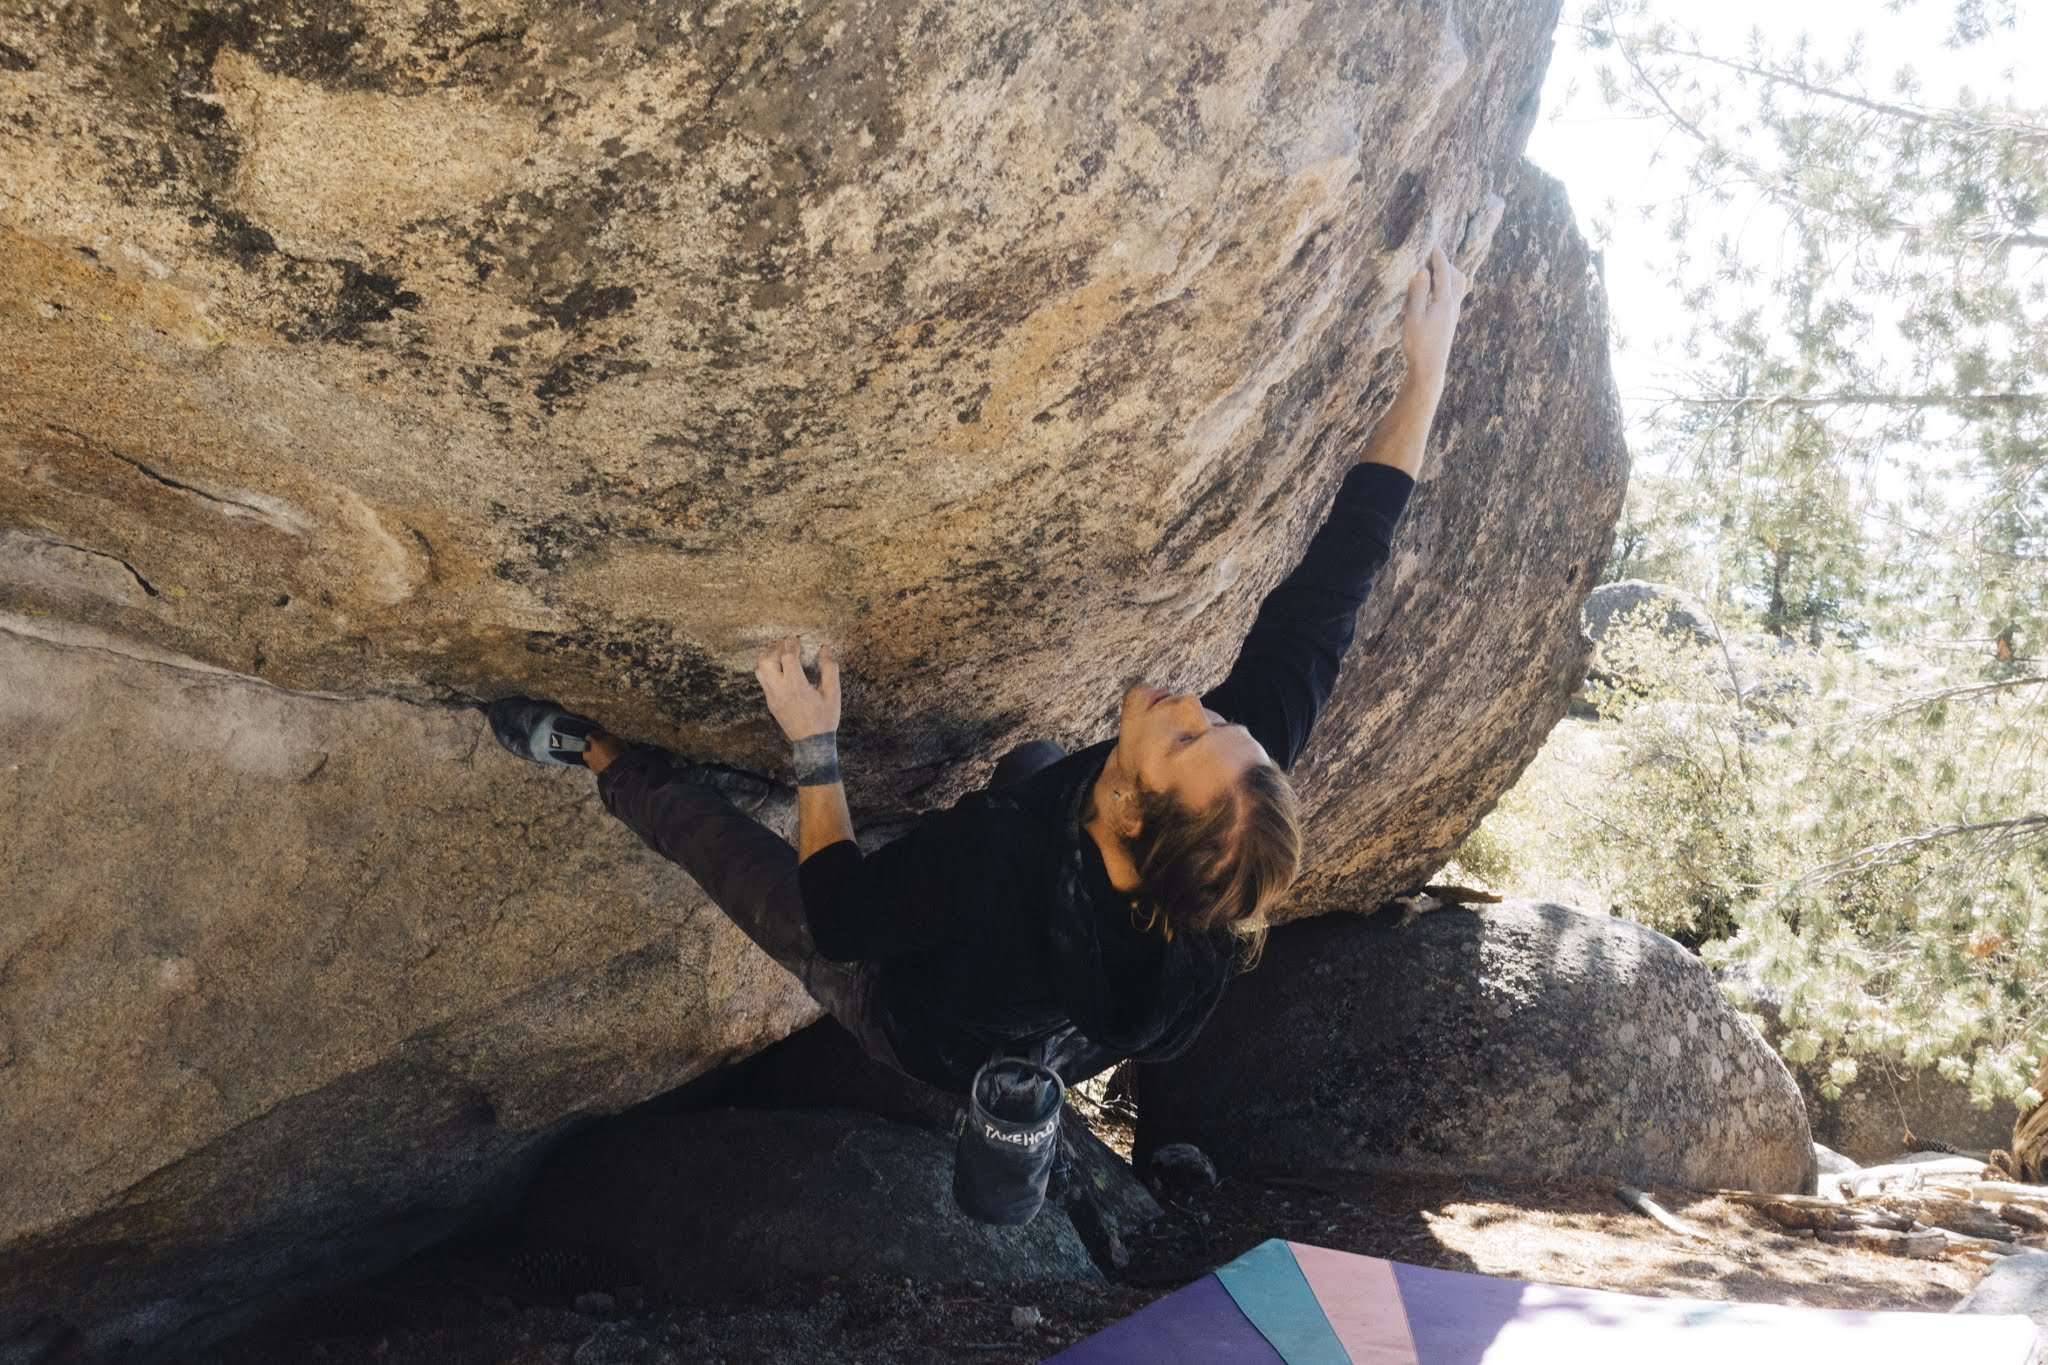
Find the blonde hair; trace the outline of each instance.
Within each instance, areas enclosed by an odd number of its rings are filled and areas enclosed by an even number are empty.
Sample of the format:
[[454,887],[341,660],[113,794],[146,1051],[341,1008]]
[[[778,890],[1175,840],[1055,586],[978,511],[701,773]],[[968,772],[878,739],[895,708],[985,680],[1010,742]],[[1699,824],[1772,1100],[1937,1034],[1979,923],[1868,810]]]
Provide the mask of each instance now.
[[1242,969],[1249,970],[1263,953],[1268,916],[1299,874],[1302,843],[1299,803],[1288,777],[1273,763],[1260,763],[1248,768],[1236,784],[1204,810],[1190,809],[1171,793],[1138,788],[1140,829],[1128,844],[1139,877],[1133,917],[1141,929],[1158,932],[1170,942],[1176,933],[1228,929],[1239,941]]

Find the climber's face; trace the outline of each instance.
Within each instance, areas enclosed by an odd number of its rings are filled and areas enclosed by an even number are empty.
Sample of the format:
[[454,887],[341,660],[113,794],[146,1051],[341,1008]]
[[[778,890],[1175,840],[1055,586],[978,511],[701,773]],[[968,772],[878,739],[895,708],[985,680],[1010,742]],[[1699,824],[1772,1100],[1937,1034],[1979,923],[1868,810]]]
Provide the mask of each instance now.
[[1203,707],[1194,693],[1168,693],[1165,689],[1139,683],[1126,691],[1122,701],[1117,758],[1126,773],[1135,777],[1149,790],[1173,793],[1188,809],[1203,810],[1239,782],[1247,768],[1272,760],[1246,729]]

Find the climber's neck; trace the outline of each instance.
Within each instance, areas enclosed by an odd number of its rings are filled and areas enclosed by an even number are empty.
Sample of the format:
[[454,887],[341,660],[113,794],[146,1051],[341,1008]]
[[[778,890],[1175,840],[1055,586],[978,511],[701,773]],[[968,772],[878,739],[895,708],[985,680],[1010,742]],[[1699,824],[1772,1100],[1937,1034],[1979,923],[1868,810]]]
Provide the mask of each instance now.
[[1112,774],[1116,766],[1113,756],[1094,783],[1089,798],[1090,818],[1083,824],[1083,830],[1095,843],[1101,854],[1111,886],[1121,891],[1134,891],[1139,883],[1137,868],[1121,835],[1103,813],[1113,807],[1119,780]]

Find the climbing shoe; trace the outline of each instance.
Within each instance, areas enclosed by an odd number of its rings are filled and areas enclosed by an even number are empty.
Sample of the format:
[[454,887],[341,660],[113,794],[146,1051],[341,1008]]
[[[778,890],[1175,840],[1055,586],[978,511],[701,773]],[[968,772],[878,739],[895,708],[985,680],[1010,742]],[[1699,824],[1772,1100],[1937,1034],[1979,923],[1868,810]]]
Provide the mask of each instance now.
[[1027,1224],[1043,1205],[1056,1155],[1064,1086],[1057,1073],[1024,1059],[997,1057],[982,1066],[974,1078],[964,1122],[956,1146],[953,1186],[955,1201],[966,1215],[986,1223],[1008,1225]]
[[589,736],[601,729],[595,721],[572,714],[553,702],[514,696],[490,703],[485,709],[493,735],[500,745],[515,755],[539,763],[581,766]]

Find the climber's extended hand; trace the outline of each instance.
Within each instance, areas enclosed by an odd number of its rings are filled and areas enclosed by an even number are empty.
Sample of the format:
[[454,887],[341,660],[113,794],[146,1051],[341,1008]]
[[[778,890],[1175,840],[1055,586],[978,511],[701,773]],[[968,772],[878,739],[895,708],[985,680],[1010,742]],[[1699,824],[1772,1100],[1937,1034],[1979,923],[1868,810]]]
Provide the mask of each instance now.
[[1467,277],[1448,259],[1441,247],[1433,247],[1425,266],[1414,274],[1408,287],[1403,319],[1402,346],[1408,369],[1408,383],[1425,385],[1440,393],[1444,381],[1452,340],[1458,323],[1461,306],[1469,287]]
[[838,729],[841,710],[839,667],[828,645],[820,647],[817,659],[819,682],[812,684],[802,663],[798,637],[791,636],[768,647],[757,660],[756,675],[761,684],[770,710],[787,738],[793,742],[814,735],[829,733]]

